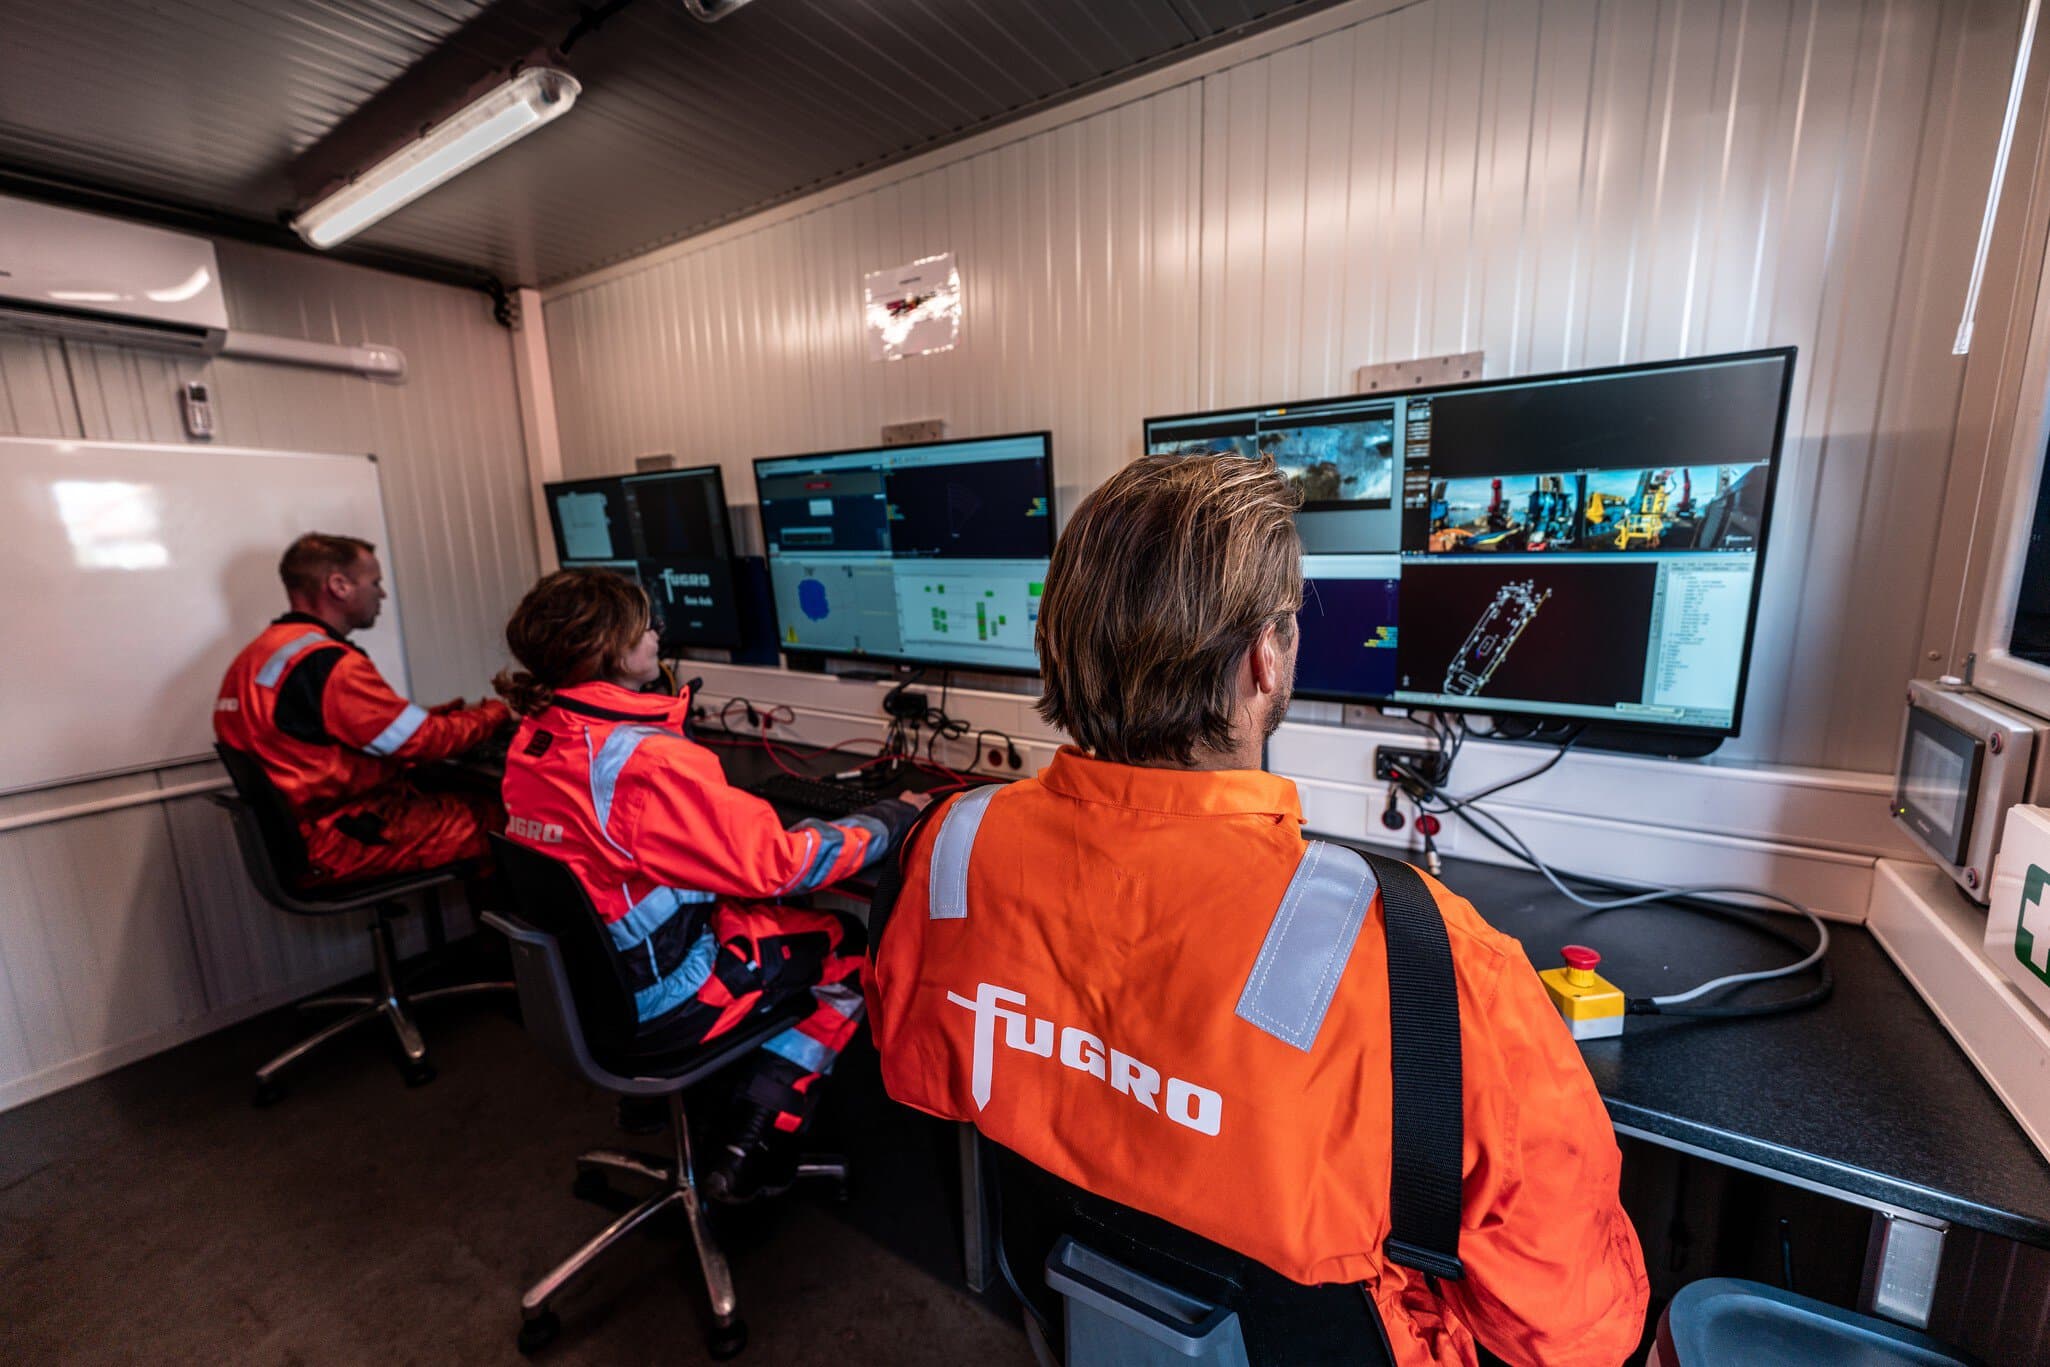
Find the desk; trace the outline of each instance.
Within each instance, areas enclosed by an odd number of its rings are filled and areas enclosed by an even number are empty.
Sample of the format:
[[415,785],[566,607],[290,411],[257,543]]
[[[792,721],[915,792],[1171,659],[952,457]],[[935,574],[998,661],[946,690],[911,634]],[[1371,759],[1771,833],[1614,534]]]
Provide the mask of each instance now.
[[[1831,925],[1836,992],[1821,1006],[1783,1016],[1731,1021],[1633,1017],[1622,1038],[1585,1042],[1581,1050],[1618,1132],[1834,1197],[1874,1211],[1874,1308],[1896,1319],[1926,1321],[1947,1226],[1953,1223],[2050,1249],[2050,1171],[2005,1108],[1867,931],[1857,926]],[[1633,995],[1654,995],[1689,987],[1709,977],[1786,963],[1790,949],[1742,922],[1673,904],[1597,913],[1575,906],[1532,871],[1450,859],[1443,880],[1500,929],[1521,941],[1536,967],[1552,966],[1565,942],[1591,943],[1604,954],[1603,973]],[[775,769],[760,751],[721,745],[717,750],[734,782],[754,782]],[[971,1285],[983,1274],[974,1219],[969,1220]],[[1753,1000],[1790,989],[1785,984],[1749,988]],[[1807,928],[1793,918],[1773,917],[1805,937]]]
[[[1582,1053],[1619,1131],[1876,1209],[1906,1211],[2050,1248],[2050,1170],[2002,1104],[1864,927],[1831,924],[1835,993],[1818,1007],[1782,1016],[1728,1022],[1632,1017],[1623,1037],[1583,1042]],[[1497,927],[1521,940],[1537,968],[1552,967],[1562,943],[1590,943],[1604,954],[1602,973],[1634,996],[1676,991],[1718,974],[1786,963],[1786,946],[1722,917],[1668,905],[1595,914],[1575,906],[1532,872],[1450,860],[1443,879]],[[1791,988],[1770,983],[1750,990],[1753,1001]]]
[[[1831,924],[1834,994],[1814,1008],[1774,1017],[1715,1021],[1633,1016],[1622,1037],[1582,1042],[1582,1053],[1618,1132],[1797,1186],[1873,1210],[1865,1308],[1920,1328],[1928,1323],[1949,1224],[2050,1248],[2050,1167],[1914,990],[1864,927]],[[1537,968],[1554,966],[1563,943],[1590,943],[1605,956],[1601,972],[1633,996],[1681,990],[1713,976],[1787,963],[1788,947],[1734,920],[1670,903],[1597,914],[1569,902],[1533,871],[1449,860],[1442,881],[1473,903],[1492,924],[1520,940]],[[1799,988],[1787,983],[1746,989],[1755,1001]]]

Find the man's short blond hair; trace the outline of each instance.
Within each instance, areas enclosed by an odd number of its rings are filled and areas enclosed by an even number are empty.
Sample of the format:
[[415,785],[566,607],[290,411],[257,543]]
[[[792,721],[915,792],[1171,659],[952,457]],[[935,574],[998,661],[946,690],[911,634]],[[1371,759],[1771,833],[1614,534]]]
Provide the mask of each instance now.
[[319,593],[329,574],[352,571],[362,553],[375,553],[374,543],[352,536],[314,532],[301,535],[287,548],[279,564],[280,577],[288,593],[302,597],[311,597]]
[[1039,713],[1091,753],[1114,762],[1192,764],[1198,747],[1219,753],[1232,748],[1237,666],[1266,625],[1274,622],[1286,640],[1302,600],[1301,547],[1292,517],[1300,499],[1269,457],[1154,455],[1133,462],[1084,500],[1054,549],[1035,635],[1045,685]]

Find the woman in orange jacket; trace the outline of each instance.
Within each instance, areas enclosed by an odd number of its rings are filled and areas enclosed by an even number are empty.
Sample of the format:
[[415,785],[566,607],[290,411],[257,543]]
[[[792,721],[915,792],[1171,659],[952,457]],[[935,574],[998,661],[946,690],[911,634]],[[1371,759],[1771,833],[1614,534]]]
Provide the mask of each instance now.
[[888,799],[833,822],[805,820],[787,830],[769,804],[728,784],[716,755],[686,735],[691,699],[638,692],[659,675],[657,630],[643,589],[609,570],[569,569],[547,576],[526,595],[507,626],[507,642],[523,669],[501,675],[496,685],[522,720],[510,748],[504,785],[509,837],[566,864],[581,883],[606,928],[622,969],[636,989],[637,1051],[700,1043],[800,993],[811,996],[811,1012],[761,1047],[741,1095],[741,1119],[728,1147],[706,1176],[707,1192],[729,1202],[775,1193],[795,1179],[797,1142],[817,1098],[817,1086],[862,1021],[863,927],[852,917],[783,904],[876,862],[908,824],[925,798]]

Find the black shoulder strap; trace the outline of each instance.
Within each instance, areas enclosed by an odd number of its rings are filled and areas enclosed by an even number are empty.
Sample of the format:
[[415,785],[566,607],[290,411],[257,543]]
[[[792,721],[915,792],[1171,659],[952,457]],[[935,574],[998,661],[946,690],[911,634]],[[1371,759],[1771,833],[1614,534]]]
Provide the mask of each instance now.
[[1458,997],[1449,940],[1441,913],[1419,874],[1405,862],[1366,853],[1382,894],[1387,949],[1392,1043],[1393,1105],[1391,1228],[1384,1250],[1390,1261],[1444,1280],[1464,1277],[1458,1251],[1463,1175],[1462,1068]]

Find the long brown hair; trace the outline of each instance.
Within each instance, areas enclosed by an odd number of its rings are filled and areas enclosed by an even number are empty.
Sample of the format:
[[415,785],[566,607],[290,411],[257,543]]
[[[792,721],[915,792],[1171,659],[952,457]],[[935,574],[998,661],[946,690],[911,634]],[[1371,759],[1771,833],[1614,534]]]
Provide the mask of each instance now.
[[610,570],[572,567],[543,577],[524,597],[505,626],[506,645],[523,669],[501,671],[493,685],[515,713],[530,717],[552,705],[556,690],[618,675],[652,621],[649,600],[640,585]]
[[1288,640],[1302,597],[1300,542],[1292,519],[1299,498],[1271,459],[1229,455],[1145,456],[1127,466],[1088,497],[1060,536],[1047,573],[1035,637],[1045,686],[1038,712],[1088,751],[1114,762],[1191,764],[1197,747],[1223,752],[1233,745],[1234,670],[1269,622]]

